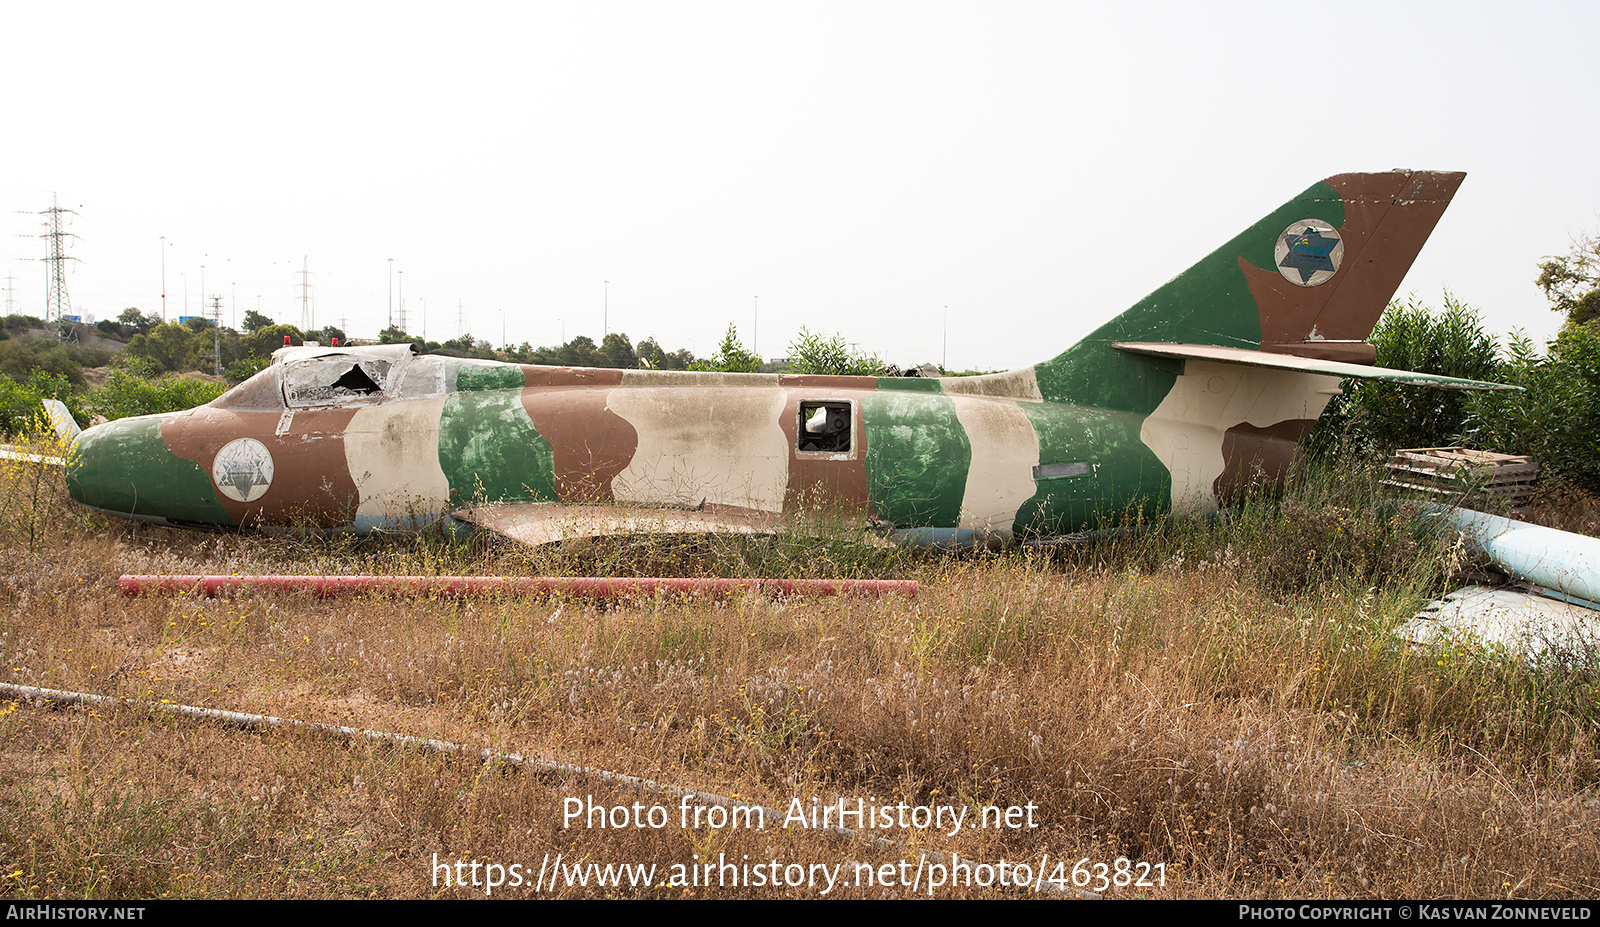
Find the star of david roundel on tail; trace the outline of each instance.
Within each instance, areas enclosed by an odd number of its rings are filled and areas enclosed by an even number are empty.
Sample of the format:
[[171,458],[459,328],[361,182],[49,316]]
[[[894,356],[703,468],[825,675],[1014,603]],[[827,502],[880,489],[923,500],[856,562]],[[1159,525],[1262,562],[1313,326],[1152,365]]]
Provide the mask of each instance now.
[[1325,222],[1313,219],[1305,219],[1292,224],[1280,235],[1275,248],[1275,260],[1280,273],[1289,282],[1305,287],[1316,286],[1331,278],[1338,270],[1344,254],[1344,243],[1337,230]]
[[267,448],[260,442],[252,438],[239,438],[226,445],[217,453],[212,469],[213,482],[224,495],[237,502],[251,503],[264,495],[270,486],[274,473],[273,459]]

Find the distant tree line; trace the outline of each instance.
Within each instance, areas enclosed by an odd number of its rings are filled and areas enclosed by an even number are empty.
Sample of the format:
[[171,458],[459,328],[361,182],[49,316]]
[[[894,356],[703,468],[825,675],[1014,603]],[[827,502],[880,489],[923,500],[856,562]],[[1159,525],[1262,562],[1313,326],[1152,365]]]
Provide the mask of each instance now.
[[[218,333],[212,320],[201,316],[171,322],[131,307],[93,327],[103,339],[126,343],[121,353],[76,342],[29,335],[45,328],[43,320],[26,316],[10,316],[0,331],[0,430],[13,432],[36,416],[40,398],[60,398],[84,424],[96,416],[110,418],[175,410],[202,403],[266,367],[278,348],[314,341],[327,345],[348,342],[346,333],[334,325],[306,332],[252,310],[243,314],[243,332],[225,326]],[[686,349],[669,351],[652,336],[634,344],[624,332],[607,333],[599,343],[582,334],[559,346],[535,347],[526,342],[495,351],[489,342],[469,334],[442,341],[422,341],[393,325],[379,334],[382,344],[415,344],[423,353],[540,365],[641,369],[863,375],[894,375],[900,372],[872,355],[851,350],[840,333],[826,338],[803,328],[783,361],[765,361],[740,342],[736,326],[730,324],[715,353],[702,359]],[[112,367],[99,386],[89,386],[84,369]],[[213,354],[219,345],[224,379],[210,378],[217,365]]]

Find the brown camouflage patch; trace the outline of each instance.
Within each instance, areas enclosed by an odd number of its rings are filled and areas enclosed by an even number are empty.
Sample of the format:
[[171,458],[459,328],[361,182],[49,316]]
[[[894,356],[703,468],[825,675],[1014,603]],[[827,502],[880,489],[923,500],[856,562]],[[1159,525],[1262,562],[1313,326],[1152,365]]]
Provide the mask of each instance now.
[[[866,467],[866,431],[860,416],[861,400],[876,384],[872,377],[784,377],[783,384],[789,388],[779,423],[783,431],[790,454],[785,512],[812,511],[823,505],[839,506],[844,516],[868,512],[870,505]],[[800,403],[823,400],[851,401],[852,405],[852,451],[847,455],[799,451]]]
[[[1298,354],[1300,344],[1313,334],[1328,341],[1362,342],[1367,338],[1463,179],[1464,173],[1393,173],[1336,175],[1324,181],[1345,199],[1345,222],[1338,230],[1346,248],[1339,273],[1322,286],[1297,287],[1272,268],[1256,268],[1241,257],[1238,262],[1259,308],[1262,350]],[[1351,346],[1349,353],[1333,348],[1338,357],[1306,354],[1335,360],[1370,363],[1365,349]]]
[[522,405],[539,434],[552,445],[556,491],[563,502],[588,503],[613,501],[612,481],[630,462],[638,447],[638,436],[634,426],[610,410],[606,402],[612,390],[622,383],[622,370],[610,370],[532,367],[524,367],[526,385],[521,395]]
[[326,528],[351,524],[359,499],[358,489],[348,470],[343,435],[358,410],[354,408],[296,409],[282,436],[276,433],[284,415],[279,412],[237,412],[203,406],[162,420],[161,434],[173,455],[193,461],[209,474],[219,449],[236,439],[247,437],[261,442],[273,456],[275,474],[270,486],[258,500],[248,503],[238,502],[217,491],[217,499],[235,523],[242,526],[289,525],[301,520]]
[[1261,428],[1244,422],[1227,429],[1223,437],[1224,468],[1213,484],[1213,491],[1219,504],[1226,506],[1240,503],[1252,492],[1273,492],[1280,489],[1298,451],[1298,443],[1315,425],[1316,419],[1290,419]]

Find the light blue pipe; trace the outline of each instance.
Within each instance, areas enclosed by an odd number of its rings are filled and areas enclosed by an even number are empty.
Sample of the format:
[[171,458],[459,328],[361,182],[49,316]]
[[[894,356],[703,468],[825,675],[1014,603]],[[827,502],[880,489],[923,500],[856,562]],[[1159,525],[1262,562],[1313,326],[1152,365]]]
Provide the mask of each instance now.
[[1507,571],[1539,585],[1591,603],[1600,602],[1600,539],[1536,525],[1466,509],[1430,506],[1431,511],[1440,514],[1462,533],[1468,544]]

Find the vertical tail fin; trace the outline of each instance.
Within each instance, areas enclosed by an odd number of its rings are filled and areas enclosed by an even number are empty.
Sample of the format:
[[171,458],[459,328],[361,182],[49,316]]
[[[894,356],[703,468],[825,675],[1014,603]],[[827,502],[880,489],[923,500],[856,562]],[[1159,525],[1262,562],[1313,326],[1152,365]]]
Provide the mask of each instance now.
[[1053,360],[1035,368],[1045,398],[1149,412],[1172,384],[1145,362],[1117,355],[1112,342],[1173,342],[1241,348],[1358,363],[1371,363],[1375,353],[1365,341],[1462,181],[1464,173],[1397,171],[1385,173],[1337,175],[1315,184]]
[[[1309,227],[1302,235],[1293,225],[1285,229],[1274,249],[1275,265],[1263,269],[1240,262],[1261,317],[1261,350],[1371,364],[1374,352],[1364,343],[1462,182],[1465,173],[1397,172],[1382,174],[1343,174],[1323,181],[1341,197],[1346,220],[1330,232]],[[1343,249],[1343,257],[1332,270],[1317,267],[1323,248]],[[1340,342],[1362,344],[1354,354],[1318,349],[1318,345]]]

